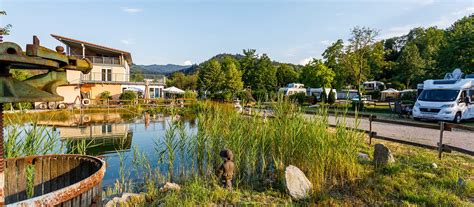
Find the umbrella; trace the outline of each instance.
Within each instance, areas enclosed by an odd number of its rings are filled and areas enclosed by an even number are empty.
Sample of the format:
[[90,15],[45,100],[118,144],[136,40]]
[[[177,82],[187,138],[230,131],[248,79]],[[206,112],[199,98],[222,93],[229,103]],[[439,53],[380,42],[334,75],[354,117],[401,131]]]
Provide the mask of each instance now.
[[180,89],[173,86],[174,87],[168,87],[170,88],[163,89],[163,91],[169,94],[184,94],[184,91]]

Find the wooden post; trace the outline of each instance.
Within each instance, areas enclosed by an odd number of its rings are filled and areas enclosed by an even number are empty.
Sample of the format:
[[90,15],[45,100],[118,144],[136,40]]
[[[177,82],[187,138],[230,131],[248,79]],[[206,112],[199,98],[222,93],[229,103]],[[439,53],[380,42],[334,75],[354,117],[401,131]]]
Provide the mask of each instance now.
[[373,115],[370,115],[369,118],[369,145],[371,145],[372,133],[372,127]]
[[440,160],[442,156],[443,146],[443,136],[444,132],[445,124],[444,122],[440,122],[440,137],[438,145],[438,149],[439,153],[438,156]]

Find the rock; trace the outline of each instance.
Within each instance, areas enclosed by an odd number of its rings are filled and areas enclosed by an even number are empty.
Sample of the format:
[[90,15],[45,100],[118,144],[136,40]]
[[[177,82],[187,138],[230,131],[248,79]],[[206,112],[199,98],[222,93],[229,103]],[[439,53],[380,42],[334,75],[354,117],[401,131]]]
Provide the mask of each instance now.
[[103,206],[107,207],[111,207],[130,206],[130,205],[134,206],[134,204],[139,204],[145,202],[145,198],[144,195],[133,193],[124,193],[120,196],[114,197],[110,200]]
[[358,153],[358,158],[362,160],[369,160],[369,155],[364,153]]
[[432,163],[431,166],[433,169],[437,169],[438,167],[436,163]]
[[294,166],[290,165],[290,166],[286,167],[285,174],[286,187],[290,194],[294,199],[302,199],[307,198],[312,188],[312,185],[303,172],[298,168]]
[[377,167],[382,167],[387,165],[388,164],[395,162],[395,161],[391,152],[389,148],[382,144],[376,144],[374,147],[374,165]]
[[178,184],[174,183],[166,182],[165,185],[160,188],[160,192],[176,191],[179,191],[181,188]]

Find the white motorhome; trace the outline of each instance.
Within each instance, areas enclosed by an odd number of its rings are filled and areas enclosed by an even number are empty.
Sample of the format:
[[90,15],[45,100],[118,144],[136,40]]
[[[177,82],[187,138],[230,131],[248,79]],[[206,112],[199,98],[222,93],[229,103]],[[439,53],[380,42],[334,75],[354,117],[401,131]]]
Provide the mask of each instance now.
[[415,120],[424,119],[451,121],[458,123],[464,120],[474,118],[474,103],[471,102],[474,100],[474,77],[471,75],[467,75],[466,78],[462,79],[462,73],[458,68],[452,73],[446,74],[445,79],[439,80],[425,80],[423,86],[423,90],[419,96],[413,108],[413,117]]
[[[323,88],[308,88],[307,91],[307,95],[310,96],[314,96],[319,100],[321,99],[321,95],[323,91]],[[324,88],[324,92],[326,93],[326,97],[329,97],[329,92],[330,94],[331,90],[330,88]],[[337,93],[336,89],[332,89],[333,93],[336,95]],[[337,100],[337,95],[336,98]]]
[[306,93],[306,87],[305,89],[304,84],[295,83],[291,83],[287,85],[287,87],[280,88],[278,92],[281,93],[282,93],[286,96],[292,95],[298,93]]

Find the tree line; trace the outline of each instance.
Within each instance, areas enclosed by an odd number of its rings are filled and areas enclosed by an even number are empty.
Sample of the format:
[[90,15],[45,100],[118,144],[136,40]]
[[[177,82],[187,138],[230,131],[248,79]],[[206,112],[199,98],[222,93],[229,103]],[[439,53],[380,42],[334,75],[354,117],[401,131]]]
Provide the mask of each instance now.
[[455,68],[461,68],[465,74],[474,73],[474,14],[460,19],[446,29],[440,29],[436,27],[423,28],[419,27],[411,29],[407,35],[385,39],[377,39],[379,31],[368,27],[356,27],[352,29],[350,37],[346,42],[341,39],[337,40],[326,48],[322,55],[323,59],[314,59],[305,65],[298,65],[274,62],[265,54],[258,55],[254,49],[243,50],[243,54],[235,55],[219,55],[200,64],[194,74],[187,75],[178,72],[172,75],[169,80],[170,84],[187,89],[198,90],[212,96],[233,97],[244,89],[255,95],[272,94],[276,92],[278,88],[293,82],[300,82],[309,87],[323,87],[340,89],[349,87],[362,92],[361,83],[368,80],[376,80],[384,82],[390,87],[397,89],[403,89],[416,88],[416,84],[428,79],[436,79],[443,78],[445,73],[450,72]]

